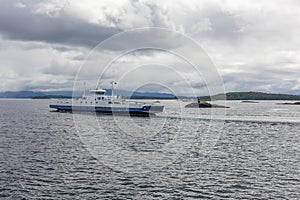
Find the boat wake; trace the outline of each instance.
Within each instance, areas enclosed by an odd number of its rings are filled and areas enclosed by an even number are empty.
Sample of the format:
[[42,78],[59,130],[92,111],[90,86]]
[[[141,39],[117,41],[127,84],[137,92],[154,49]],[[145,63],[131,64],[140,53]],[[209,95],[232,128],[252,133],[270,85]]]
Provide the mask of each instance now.
[[230,122],[243,122],[262,123],[285,123],[300,124],[300,120],[299,119],[291,118],[273,118],[261,117],[249,118],[247,117],[243,118],[231,116],[220,117],[210,116],[196,116],[188,115],[180,116],[168,115],[164,115],[156,114],[155,117],[162,118],[173,119],[190,120],[199,121],[197,120],[210,121],[216,121],[221,122],[219,121]]

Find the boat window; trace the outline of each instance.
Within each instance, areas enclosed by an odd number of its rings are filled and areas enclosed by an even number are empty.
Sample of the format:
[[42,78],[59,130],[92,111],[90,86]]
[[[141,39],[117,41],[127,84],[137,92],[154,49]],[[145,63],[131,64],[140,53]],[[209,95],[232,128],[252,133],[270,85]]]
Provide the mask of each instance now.
[[105,93],[106,92],[98,91],[94,93],[98,94],[96,95],[104,95]]
[[99,100],[102,98],[100,97],[96,98]]

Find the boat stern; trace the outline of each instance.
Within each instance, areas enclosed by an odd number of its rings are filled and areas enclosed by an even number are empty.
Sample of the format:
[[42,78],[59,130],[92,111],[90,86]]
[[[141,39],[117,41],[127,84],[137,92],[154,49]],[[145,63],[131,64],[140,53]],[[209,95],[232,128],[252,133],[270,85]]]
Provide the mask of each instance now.
[[158,113],[163,112],[164,108],[164,106],[158,105],[147,105],[142,107],[142,112],[151,113]]

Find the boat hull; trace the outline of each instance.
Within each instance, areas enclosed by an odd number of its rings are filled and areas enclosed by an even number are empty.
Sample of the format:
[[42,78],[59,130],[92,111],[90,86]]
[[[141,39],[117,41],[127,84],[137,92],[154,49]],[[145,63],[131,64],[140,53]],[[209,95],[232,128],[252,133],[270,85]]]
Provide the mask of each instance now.
[[105,114],[110,114],[129,115],[148,115],[163,112],[164,106],[143,106],[142,108],[138,108],[130,107],[129,108],[125,107],[116,107],[92,106],[86,106],[66,105],[52,104],[48,107],[58,110],[56,111],[67,112],[74,112],[72,111],[79,112],[93,112]]

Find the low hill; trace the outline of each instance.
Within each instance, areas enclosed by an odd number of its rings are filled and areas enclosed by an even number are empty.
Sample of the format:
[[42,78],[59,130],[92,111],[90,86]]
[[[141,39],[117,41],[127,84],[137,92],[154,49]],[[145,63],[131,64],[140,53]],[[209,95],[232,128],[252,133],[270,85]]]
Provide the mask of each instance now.
[[45,95],[45,94],[41,92],[25,91],[7,91],[5,92],[1,92],[0,94],[0,98],[27,98],[40,97],[44,97],[48,95]]
[[175,95],[166,93],[161,93],[145,92],[133,92],[131,96],[129,97],[132,99],[177,99],[177,97]]
[[223,100],[225,96],[226,98],[226,100],[300,100],[300,96],[296,95],[284,94],[276,94],[257,92],[230,92],[225,94],[219,94],[211,96],[204,96],[200,97],[201,100],[208,101],[212,99],[215,100]]
[[[0,92],[0,98],[31,98],[38,99],[59,98],[72,98],[72,93],[75,97],[81,97],[83,93],[83,91],[77,91],[73,94],[73,91],[56,91],[44,92],[24,91],[8,91],[6,92]],[[132,99],[176,99],[176,96],[172,94],[165,93],[147,92],[131,92],[123,90],[115,90],[113,94],[131,98]],[[107,89],[107,95],[111,95],[112,92],[111,89]]]

